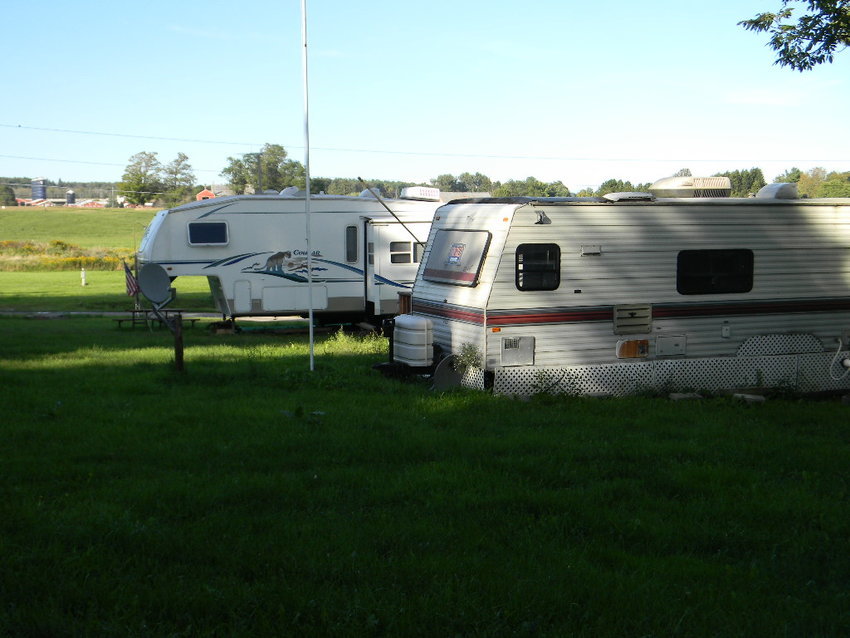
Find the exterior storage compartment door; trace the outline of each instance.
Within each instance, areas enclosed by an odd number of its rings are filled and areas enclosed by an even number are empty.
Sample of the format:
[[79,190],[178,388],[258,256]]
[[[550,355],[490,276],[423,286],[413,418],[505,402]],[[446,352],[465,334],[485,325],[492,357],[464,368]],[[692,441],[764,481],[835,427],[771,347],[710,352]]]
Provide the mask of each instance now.
[[245,280],[239,280],[234,283],[234,288],[233,295],[234,299],[233,304],[235,313],[247,313],[251,311],[251,285],[249,281]]
[[[310,289],[307,284],[299,286],[267,287],[262,288],[262,309],[267,312],[282,311],[300,311],[309,309],[310,299]],[[325,310],[328,306],[328,297],[327,286],[313,284],[312,289],[312,302],[314,310]]]

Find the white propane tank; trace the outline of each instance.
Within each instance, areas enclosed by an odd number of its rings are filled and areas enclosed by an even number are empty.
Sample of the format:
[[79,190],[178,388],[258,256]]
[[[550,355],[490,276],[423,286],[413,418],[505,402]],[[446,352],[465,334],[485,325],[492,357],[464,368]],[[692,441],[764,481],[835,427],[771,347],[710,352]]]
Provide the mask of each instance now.
[[396,317],[393,335],[393,358],[395,362],[403,363],[413,367],[425,367],[431,365],[433,358],[433,333],[431,320],[415,315],[405,314]]

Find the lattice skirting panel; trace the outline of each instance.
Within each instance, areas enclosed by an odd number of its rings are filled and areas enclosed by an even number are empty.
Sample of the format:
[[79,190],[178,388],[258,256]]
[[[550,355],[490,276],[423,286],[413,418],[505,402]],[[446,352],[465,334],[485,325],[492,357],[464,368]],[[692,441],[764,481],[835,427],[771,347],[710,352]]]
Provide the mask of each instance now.
[[[819,352],[793,355],[666,360],[561,368],[538,368],[528,367],[506,368],[496,371],[493,388],[495,393],[520,396],[529,396],[540,392],[611,396],[622,396],[650,391],[696,391],[713,392],[744,389],[767,388],[783,388],[804,392],[841,390],[850,388],[850,373],[837,362],[834,353]],[[484,377],[482,372],[479,386],[464,382],[467,387],[484,387]]]
[[468,367],[465,371],[460,382],[461,386],[473,389],[484,390],[485,388],[485,373],[483,369],[478,368]]

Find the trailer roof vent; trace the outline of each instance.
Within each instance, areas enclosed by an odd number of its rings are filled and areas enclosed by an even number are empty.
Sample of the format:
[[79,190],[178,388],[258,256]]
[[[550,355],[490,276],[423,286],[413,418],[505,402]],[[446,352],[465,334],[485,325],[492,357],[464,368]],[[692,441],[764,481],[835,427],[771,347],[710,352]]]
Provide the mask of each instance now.
[[766,185],[760,189],[756,195],[756,198],[765,199],[798,199],[797,183],[774,183]]
[[401,190],[400,199],[408,199],[430,201],[441,201],[441,193],[439,189],[430,187],[418,186],[413,186],[411,187],[406,187]]
[[655,197],[653,194],[644,192],[617,192],[613,193],[607,193],[602,196],[605,200],[613,202],[638,201],[654,201]]
[[718,197],[729,197],[731,193],[731,180],[727,177],[722,176],[706,177],[678,176],[664,178],[657,181],[650,186],[649,191],[659,198],[695,198]]

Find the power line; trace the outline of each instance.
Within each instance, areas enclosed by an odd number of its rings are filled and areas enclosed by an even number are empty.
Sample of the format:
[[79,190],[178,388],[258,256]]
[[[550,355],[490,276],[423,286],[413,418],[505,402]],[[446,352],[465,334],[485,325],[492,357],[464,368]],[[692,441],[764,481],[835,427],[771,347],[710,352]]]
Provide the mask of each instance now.
[[28,126],[19,124],[17,125],[0,123],[0,127],[21,129],[46,132],[76,134],[81,135],[114,137],[163,141],[172,141],[194,143],[247,146],[258,146],[258,143],[253,143],[226,141],[184,138],[152,136],[118,133],[88,131]]
[[10,159],[15,159],[41,161],[58,162],[77,164],[83,164],[105,166],[124,166],[116,163],[95,162],[79,160],[71,160],[51,158],[34,157],[0,154],[0,157]]
[[[102,162],[95,162],[80,160],[71,160],[54,158],[34,157],[0,154],[0,158],[26,160],[48,162],[57,162],[73,164],[93,165],[100,166],[108,166],[113,167],[126,168],[127,164],[110,163]],[[216,169],[195,169],[191,169],[196,172],[220,173],[220,170]]]
[[[314,147],[310,150],[353,153],[368,153],[407,156],[483,159],[527,160],[573,162],[683,162],[689,163],[706,162],[738,162],[742,163],[763,162],[850,162],[850,158],[783,158],[779,157],[761,158],[717,157],[710,158],[666,157],[661,158],[643,157],[613,157],[532,155],[514,154],[509,155],[472,153],[414,151],[335,147]],[[157,136],[149,136],[130,134],[41,127],[0,123],[0,127],[7,128],[93,136],[119,137],[123,138],[221,145],[246,146],[255,147],[263,144],[255,142],[243,142]],[[301,145],[285,145],[285,148],[302,149]],[[44,160],[48,161],[63,161],[72,162],[72,160]],[[213,172],[209,169],[197,169],[206,172]],[[16,159],[41,159],[19,157]],[[119,166],[116,164],[100,164],[104,165]],[[97,164],[93,162],[78,162],[82,163]],[[0,157],[16,157],[0,155]]]

